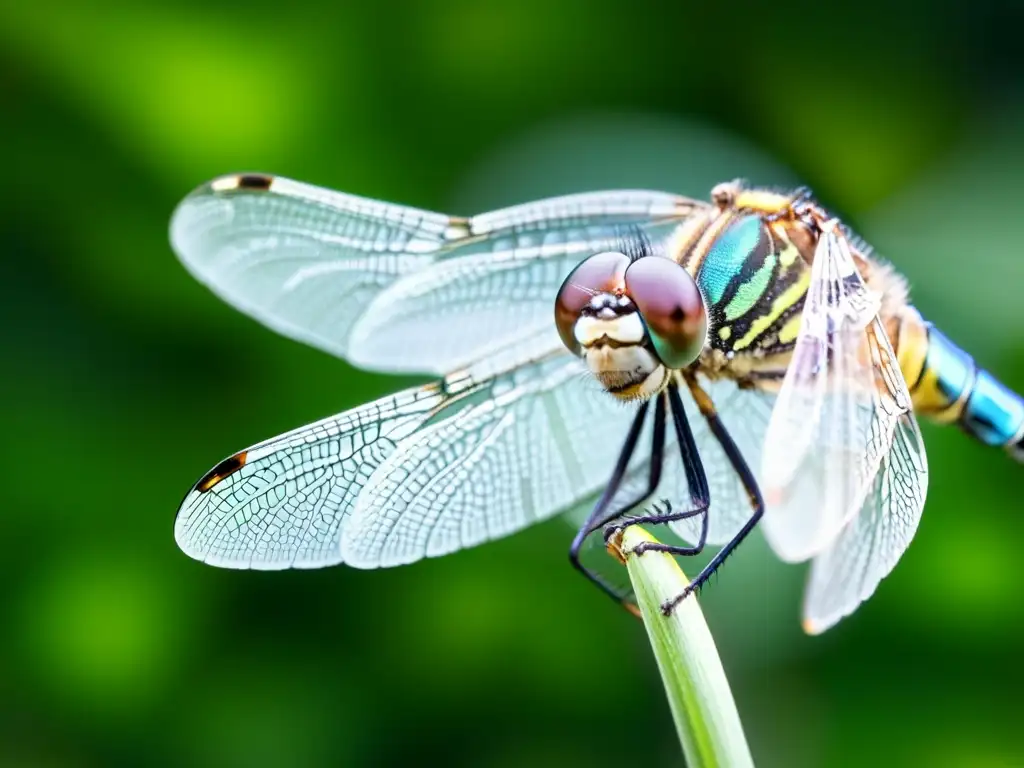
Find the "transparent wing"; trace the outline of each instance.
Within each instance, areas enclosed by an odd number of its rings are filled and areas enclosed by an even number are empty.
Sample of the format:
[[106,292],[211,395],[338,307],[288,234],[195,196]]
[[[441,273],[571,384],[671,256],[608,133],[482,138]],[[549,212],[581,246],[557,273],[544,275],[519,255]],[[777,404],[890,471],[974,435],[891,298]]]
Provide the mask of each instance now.
[[882,460],[871,489],[859,511],[842,530],[836,540],[813,560],[803,609],[805,630],[812,634],[821,633],[852,612],[873,594],[881,580],[890,573],[912,540],[921,518],[927,481],[927,464],[917,423],[909,413],[899,418],[891,450]]
[[767,507],[762,527],[771,546],[784,561],[803,561],[823,551],[867,503],[884,466],[895,475],[891,482],[907,485],[903,495],[919,507],[925,495],[927,475],[924,451],[917,428],[901,434],[901,447],[916,458],[911,466],[890,459],[901,423],[913,420],[910,397],[893,351],[878,317],[878,301],[861,280],[846,236],[834,221],[825,224],[816,252],[795,350],[769,423],[762,459],[762,476]]
[[171,242],[186,267],[223,299],[279,332],[371,369],[445,373],[506,345],[524,332],[551,323],[554,295],[568,271],[587,253],[615,241],[623,227],[638,226],[657,240],[706,204],[659,192],[615,191],[580,194],[544,200],[464,219],[361,198],[277,177],[233,174],[213,181],[190,194],[178,207],[171,222]]
[[452,374],[437,384],[408,390],[254,446],[222,462],[195,486],[183,502],[175,527],[178,545],[192,557],[224,567],[268,569],[319,567],[343,562],[362,567],[396,565],[496,538],[563,511],[600,488],[610,472],[634,412],[600,390],[577,359],[558,351],[558,338],[551,330],[541,338],[531,337],[478,365]]
[[223,176],[199,188],[178,204],[169,229],[173,248],[191,273],[226,301],[278,332],[343,357],[347,355],[349,330],[374,297],[402,275],[426,268],[449,239],[465,235],[465,223],[447,216],[355,197],[276,177],[251,174]]
[[[708,544],[720,545],[730,541],[753,514],[749,498],[739,478],[686,388],[682,387],[680,392],[707,477],[710,495]],[[714,402],[720,418],[756,477],[760,471],[762,446],[775,399],[775,394],[753,389],[740,389],[732,380],[720,379],[712,381],[703,381],[701,385]],[[670,429],[670,450],[666,455],[665,476],[659,493],[672,501],[674,506],[689,500],[689,492],[674,434]],[[674,532],[693,545],[699,538],[700,518],[689,518],[669,524]]]
[[[387,567],[415,561],[425,556],[438,556],[508,534],[532,523],[569,510],[604,488],[636,411],[605,393],[576,359],[559,354],[467,388],[433,413],[432,418],[391,453],[362,490],[351,519],[341,534],[341,551],[345,562],[357,567]],[[634,457],[633,467],[650,461],[649,443],[643,442]]]

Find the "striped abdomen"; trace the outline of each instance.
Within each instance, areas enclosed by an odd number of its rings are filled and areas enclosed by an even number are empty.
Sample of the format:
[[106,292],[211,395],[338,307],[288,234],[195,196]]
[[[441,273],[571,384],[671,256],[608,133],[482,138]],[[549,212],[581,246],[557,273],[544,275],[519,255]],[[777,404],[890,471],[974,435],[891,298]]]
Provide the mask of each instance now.
[[987,371],[980,368],[969,354],[954,343],[932,324],[924,320],[913,308],[907,307],[900,320],[897,336],[899,361],[911,393],[915,411],[940,423],[955,423],[969,435],[986,444],[1003,447],[1018,461],[1024,462],[1024,399],[1001,383]]

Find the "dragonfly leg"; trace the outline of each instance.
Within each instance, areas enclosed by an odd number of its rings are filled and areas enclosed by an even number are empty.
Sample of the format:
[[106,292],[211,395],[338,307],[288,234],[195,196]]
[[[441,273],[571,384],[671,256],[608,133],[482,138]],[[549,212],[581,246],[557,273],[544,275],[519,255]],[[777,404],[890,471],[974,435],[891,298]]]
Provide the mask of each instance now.
[[748,495],[753,512],[750,518],[733,538],[721,548],[715,556],[680,594],[663,604],[662,612],[668,616],[676,606],[692,593],[699,590],[717,570],[727,558],[754,528],[763,515],[764,505],[761,493],[755,478],[718,415],[710,398],[692,375],[686,375],[685,379],[697,405],[740,479]]
[[[654,508],[654,514],[631,518],[626,525],[643,524],[664,524],[678,520],[702,515],[701,530],[697,544],[693,546],[672,545],[651,541],[642,542],[632,549],[632,554],[641,555],[649,551],[665,552],[673,555],[688,556],[694,556],[700,554],[705,547],[708,531],[708,502],[704,502],[699,507],[679,513],[674,513],[669,502],[663,500],[664,512],[660,512],[656,504]],[[624,525],[612,525],[605,530],[606,540]]]
[[623,505],[609,512],[609,508],[625,477],[629,462],[634,452],[647,411],[649,403],[643,402],[628,433],[612,476],[602,495],[574,539],[569,552],[569,559],[573,566],[617,602],[623,604],[623,596],[596,573],[584,566],[580,559],[580,552],[587,537],[608,522],[625,514],[651,495],[657,489],[661,476],[665,434],[665,402],[663,396],[659,396],[656,405],[650,468],[647,486],[643,493]]
[[705,473],[677,387],[674,383],[667,391],[690,496],[690,508],[681,512],[674,512],[670,503],[664,500],[662,510],[655,506],[652,514],[625,517],[605,527],[604,536],[606,541],[616,532],[630,525],[643,524],[664,524],[679,520],[698,516],[702,517],[700,533],[698,543],[693,547],[670,545],[652,542],[639,545],[635,552],[640,555],[645,551],[661,551],[679,555],[692,556],[702,552],[706,543],[708,528],[708,511],[710,503],[710,495]]

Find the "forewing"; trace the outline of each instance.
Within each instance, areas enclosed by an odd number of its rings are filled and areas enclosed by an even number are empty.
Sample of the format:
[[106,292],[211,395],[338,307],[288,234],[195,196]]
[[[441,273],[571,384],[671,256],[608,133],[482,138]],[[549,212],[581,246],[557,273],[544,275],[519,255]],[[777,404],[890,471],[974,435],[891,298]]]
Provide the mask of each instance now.
[[453,373],[439,384],[408,390],[268,441],[226,460],[200,481],[184,500],[175,526],[178,545],[191,556],[218,566],[265,569],[324,566],[342,562],[364,567],[395,565],[457,549],[501,536],[562,511],[594,492],[609,473],[633,413],[598,388],[577,359],[559,351],[553,332],[543,339],[531,338],[474,367]]
[[871,488],[859,512],[844,528],[836,540],[813,560],[804,605],[804,629],[811,634],[821,633],[852,612],[873,594],[880,581],[891,572],[916,532],[922,512],[927,482],[927,463],[917,423],[910,414],[904,414],[898,420],[891,451],[883,458]]
[[[846,236],[834,221],[825,225],[815,253],[812,273],[795,350],[769,423],[762,458],[762,476],[766,505],[763,531],[776,553],[786,561],[803,561],[823,551],[864,506],[893,445],[901,420],[913,420],[910,397],[890,343],[878,318],[878,298],[868,290],[859,274]],[[926,471],[897,479],[915,488],[909,495],[924,500]],[[924,450],[914,427],[914,452],[923,458]],[[893,471],[900,472],[903,467],[893,463]]]
[[277,177],[254,175],[235,175],[219,178],[194,191],[179,204],[172,219],[170,231],[172,246],[188,270],[224,300],[282,334],[343,357],[347,356],[350,329],[372,299],[401,275],[426,268],[453,234],[462,235],[465,230],[448,216],[360,198]]
[[585,254],[612,243],[625,230],[636,225],[657,239],[706,205],[665,193],[636,191],[586,193],[539,201],[465,219],[360,198],[277,177],[237,174],[216,179],[188,196],[177,208],[171,223],[172,246],[189,270],[223,299],[277,331],[371,369],[444,373],[503,347],[523,334],[551,323],[556,292],[566,274]]

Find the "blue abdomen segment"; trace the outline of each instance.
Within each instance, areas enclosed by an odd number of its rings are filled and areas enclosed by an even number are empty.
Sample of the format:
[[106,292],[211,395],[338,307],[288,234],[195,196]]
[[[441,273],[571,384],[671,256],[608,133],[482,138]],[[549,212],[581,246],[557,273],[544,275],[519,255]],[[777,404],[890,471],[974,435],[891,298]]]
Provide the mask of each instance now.
[[1024,399],[1009,389],[985,370],[979,369],[970,395],[960,419],[961,426],[975,437],[988,444],[1020,450],[1024,439]]
[[1006,448],[1016,460],[1024,462],[1024,399],[999,381],[986,370],[979,368],[971,356],[936,328],[928,324],[928,348],[920,379],[911,387],[916,407],[923,413],[943,422],[955,422],[968,434],[986,444]]

